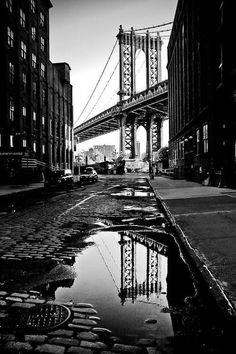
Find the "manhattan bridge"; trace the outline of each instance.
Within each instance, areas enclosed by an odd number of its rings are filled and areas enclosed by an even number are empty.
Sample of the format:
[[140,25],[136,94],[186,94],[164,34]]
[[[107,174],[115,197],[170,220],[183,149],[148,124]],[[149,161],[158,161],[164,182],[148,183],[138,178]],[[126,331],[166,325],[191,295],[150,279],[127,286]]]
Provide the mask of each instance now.
[[[163,126],[163,122],[168,119],[168,80],[161,81],[161,56],[162,40],[159,32],[149,32],[148,30],[144,33],[133,29],[126,31],[120,26],[117,38],[117,42],[119,46],[119,60],[117,64],[119,67],[119,91],[116,92],[119,98],[117,104],[112,106],[96,115],[91,117],[74,128],[74,133],[79,142],[85,141],[113,131],[119,130],[119,154],[128,154],[129,158],[134,159],[137,157],[137,129],[141,126],[145,128],[147,137],[146,148],[146,155],[149,161],[151,161],[153,152],[157,151],[161,146],[161,130]],[[136,65],[137,57],[141,51],[144,55],[145,70],[144,77],[146,89],[138,92],[136,87],[137,71]],[[169,23],[162,25],[147,28],[151,28],[168,25]],[[108,60],[108,62],[114,50],[114,46],[112,52]]]

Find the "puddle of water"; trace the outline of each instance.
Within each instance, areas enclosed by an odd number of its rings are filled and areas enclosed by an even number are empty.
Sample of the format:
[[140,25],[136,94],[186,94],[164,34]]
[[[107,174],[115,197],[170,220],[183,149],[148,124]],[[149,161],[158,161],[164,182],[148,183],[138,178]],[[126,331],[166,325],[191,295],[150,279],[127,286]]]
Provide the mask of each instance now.
[[140,211],[143,212],[157,212],[157,208],[155,206],[139,207],[131,205],[127,205],[125,206],[124,206],[123,210],[127,212],[127,211],[134,212]]
[[55,294],[56,300],[93,303],[101,319],[100,325],[113,331],[113,335],[120,337],[125,343],[134,343],[137,338],[160,338],[173,335],[173,331],[170,313],[164,311],[168,308],[167,293],[167,268],[168,260],[166,255],[167,247],[153,240],[147,238],[142,236],[137,238],[133,232],[107,232],[103,231],[89,237],[86,242],[95,243],[77,255],[74,267],[77,275],[71,287],[59,287]]
[[154,193],[152,192],[136,190],[128,188],[116,193],[112,193],[111,196],[116,196],[139,197],[153,197],[154,195]]

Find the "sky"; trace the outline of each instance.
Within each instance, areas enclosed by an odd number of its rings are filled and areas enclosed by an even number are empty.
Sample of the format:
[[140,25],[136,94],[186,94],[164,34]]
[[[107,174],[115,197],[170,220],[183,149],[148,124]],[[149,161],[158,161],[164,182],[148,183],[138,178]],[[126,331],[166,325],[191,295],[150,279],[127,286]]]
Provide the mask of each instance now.
[[[73,87],[73,95],[74,117],[75,126],[115,104],[118,99],[117,93],[118,89],[118,66],[115,71],[118,60],[118,45],[115,45],[120,24],[125,30],[142,28],[159,25],[173,21],[178,0],[51,0],[53,6],[50,10],[50,61],[55,62],[67,62],[71,68],[71,83]],[[113,144],[118,148],[118,132],[114,132],[80,144],[82,150],[97,144]],[[160,32],[163,41],[162,52],[162,80],[167,79],[167,47],[170,31]],[[108,65],[96,90],[86,109],[84,109],[96,85],[114,46],[115,48]],[[142,78],[144,74],[141,59],[137,57],[137,71],[140,82],[139,87],[142,88]],[[145,138],[141,128],[138,132],[138,139],[141,143],[141,152],[145,149]],[[167,126],[163,131],[164,146],[168,143]],[[158,28],[158,30],[171,29],[171,25]]]

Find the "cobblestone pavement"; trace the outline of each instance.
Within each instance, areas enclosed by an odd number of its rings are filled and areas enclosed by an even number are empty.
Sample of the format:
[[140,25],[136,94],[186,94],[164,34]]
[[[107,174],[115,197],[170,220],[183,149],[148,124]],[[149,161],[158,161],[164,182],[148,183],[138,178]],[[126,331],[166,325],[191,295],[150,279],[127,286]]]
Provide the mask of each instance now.
[[[119,179],[102,177],[97,184],[76,189],[53,197],[48,200],[36,202],[31,208],[21,210],[9,215],[1,215],[0,220],[0,263],[2,271],[0,277],[0,322],[1,326],[0,335],[0,346],[1,352],[9,352],[20,353],[29,352],[58,354],[65,353],[150,353],[159,353],[158,344],[153,340],[141,339],[136,346],[122,344],[108,329],[99,327],[99,316],[92,304],[80,303],[60,303],[45,298],[42,293],[34,290],[41,282],[43,276],[63,280],[63,274],[69,271],[69,265],[73,264],[76,252],[83,248],[83,240],[91,229],[100,227],[107,219],[117,217],[124,217],[124,207],[128,202],[109,197],[111,189],[120,184]],[[51,311],[54,323],[59,315],[52,309],[63,309],[62,304],[70,309],[71,315],[68,321],[61,325],[59,329],[51,328],[47,322],[48,329],[32,333],[27,327],[22,326],[22,318],[29,315],[38,306],[46,311]],[[151,197],[148,204],[153,208],[156,204],[155,198]],[[38,322],[43,319],[36,316]],[[134,202],[130,199],[130,206]],[[165,352],[171,352],[171,348]],[[140,205],[136,200],[136,205]],[[74,240],[79,240],[78,244]],[[170,343],[166,343],[167,348]]]

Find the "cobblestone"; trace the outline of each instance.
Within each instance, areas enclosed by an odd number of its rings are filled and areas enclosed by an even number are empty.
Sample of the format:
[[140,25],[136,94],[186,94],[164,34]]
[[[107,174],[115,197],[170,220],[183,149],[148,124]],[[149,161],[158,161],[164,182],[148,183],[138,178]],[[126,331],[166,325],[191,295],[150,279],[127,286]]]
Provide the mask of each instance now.
[[47,341],[51,344],[61,345],[66,346],[75,346],[79,345],[79,340],[71,338],[59,337],[54,337],[50,339]]
[[5,351],[21,353],[22,352],[28,352],[32,351],[33,348],[32,347],[29,343],[24,342],[20,342],[10,341],[6,343],[5,342],[4,349]]
[[86,314],[82,314],[78,312],[74,312],[73,316],[76,318],[86,319],[84,318],[86,318]]
[[97,334],[90,332],[80,332],[77,336],[78,339],[82,339],[91,341],[95,341],[99,339],[99,336]]
[[26,303],[39,304],[43,304],[47,301],[46,300],[40,299],[34,299],[30,298],[25,300]]
[[97,328],[93,328],[93,332],[95,333],[99,333],[97,334],[101,333],[106,334],[104,333],[109,334],[110,334],[113,332],[111,331],[110,330],[106,328],[96,327]]
[[71,311],[72,309],[72,311],[86,314],[97,314],[97,311],[95,309],[91,308],[86,308],[76,307],[72,307]]
[[9,296],[5,298],[5,300],[13,302],[22,302],[23,300],[22,299],[18,297],[13,297]]
[[88,326],[92,326],[97,325],[97,322],[89,319],[76,319],[78,318],[72,320],[73,325],[74,324],[84,325]]
[[26,342],[39,343],[44,343],[48,337],[45,335],[25,335],[24,338]]
[[92,348],[95,349],[107,349],[107,345],[101,342],[93,342],[82,340],[80,344],[82,348],[83,347],[84,347],[92,349]]
[[26,299],[29,297],[29,294],[23,293],[13,293],[9,296],[14,297],[16,297]]
[[92,354],[94,353],[93,350],[88,349],[79,347],[73,347],[73,346],[69,348],[67,352],[69,354]]
[[90,326],[79,325],[70,323],[68,324],[68,328],[73,329],[80,331],[89,331],[93,328]]
[[59,329],[48,333],[49,336],[53,336],[68,337],[72,337],[74,333],[75,332],[71,330]]
[[42,344],[44,345],[37,346],[35,350],[35,352],[49,354],[64,354],[65,352],[65,348],[62,346],[55,345],[49,344]]
[[130,353],[135,354],[142,353],[142,349],[137,346],[126,345],[122,344],[115,344],[112,349],[113,350],[116,352],[123,353]]
[[0,334],[0,339],[4,342],[9,341],[13,341],[15,340],[15,336],[14,334],[10,334],[4,333],[5,334]]
[[29,303],[25,303],[21,302],[23,303],[16,303],[18,302],[14,303],[13,302],[12,307],[18,308],[27,309],[34,307],[35,307],[35,304]]

